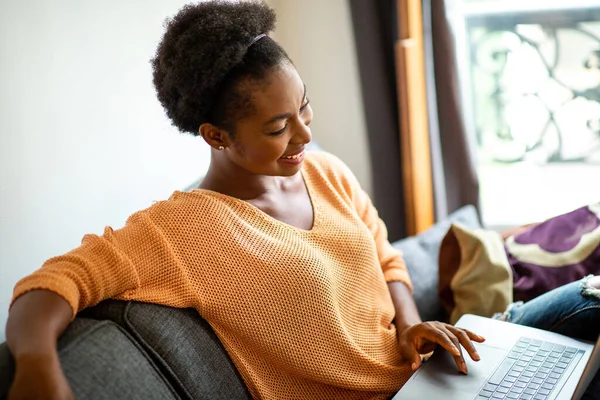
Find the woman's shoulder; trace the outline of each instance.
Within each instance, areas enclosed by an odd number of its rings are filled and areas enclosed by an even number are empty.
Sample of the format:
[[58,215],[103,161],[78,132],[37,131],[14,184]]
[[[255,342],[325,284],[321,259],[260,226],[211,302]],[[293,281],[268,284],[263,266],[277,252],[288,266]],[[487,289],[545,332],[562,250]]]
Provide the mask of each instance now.
[[179,220],[188,222],[193,221],[198,224],[214,224],[216,218],[223,215],[225,210],[235,208],[235,200],[224,195],[204,189],[196,189],[188,191],[176,191],[166,200],[155,201],[151,206],[133,215],[140,214],[148,216],[155,222],[172,224]]
[[354,175],[346,164],[338,157],[330,153],[323,151],[312,151],[306,153],[305,164],[305,172],[306,172],[312,175],[317,175],[323,179],[332,183],[340,183],[345,186],[349,185],[354,186],[358,184]]
[[309,151],[306,153],[305,162],[306,166],[313,169],[319,170],[319,172],[331,174],[331,173],[338,174],[344,174],[350,171],[349,170],[345,163],[339,158],[333,154],[323,151]]

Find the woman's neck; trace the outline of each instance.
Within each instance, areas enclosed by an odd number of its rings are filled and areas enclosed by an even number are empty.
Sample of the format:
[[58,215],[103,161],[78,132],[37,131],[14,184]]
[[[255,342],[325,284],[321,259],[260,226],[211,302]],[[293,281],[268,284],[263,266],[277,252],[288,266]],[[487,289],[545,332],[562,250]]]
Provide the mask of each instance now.
[[218,162],[213,156],[208,170],[199,188],[210,190],[243,200],[252,200],[257,199],[269,194],[285,192],[294,188],[297,182],[299,174],[289,177],[258,175],[250,173],[246,170],[231,162],[226,163]]

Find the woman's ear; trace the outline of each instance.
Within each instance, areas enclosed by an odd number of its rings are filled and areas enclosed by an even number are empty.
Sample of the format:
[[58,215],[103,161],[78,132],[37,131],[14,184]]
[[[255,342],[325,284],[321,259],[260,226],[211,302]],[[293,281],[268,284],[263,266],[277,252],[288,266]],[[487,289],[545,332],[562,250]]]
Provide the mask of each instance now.
[[208,144],[213,148],[217,150],[222,150],[230,146],[230,138],[229,134],[225,131],[209,123],[203,123],[199,128],[199,133]]

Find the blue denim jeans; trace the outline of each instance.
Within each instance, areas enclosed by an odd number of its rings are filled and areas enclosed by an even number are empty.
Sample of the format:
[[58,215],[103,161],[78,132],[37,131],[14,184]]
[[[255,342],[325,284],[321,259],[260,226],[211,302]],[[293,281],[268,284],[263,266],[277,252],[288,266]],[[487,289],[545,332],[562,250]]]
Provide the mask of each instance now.
[[[600,290],[587,285],[588,276],[580,281],[571,283],[558,288],[525,303],[519,302],[510,305],[506,312],[494,317],[510,322],[555,332],[568,336],[595,342],[600,334]],[[597,373],[587,390],[582,399],[590,400],[595,399],[600,399],[600,373]]]

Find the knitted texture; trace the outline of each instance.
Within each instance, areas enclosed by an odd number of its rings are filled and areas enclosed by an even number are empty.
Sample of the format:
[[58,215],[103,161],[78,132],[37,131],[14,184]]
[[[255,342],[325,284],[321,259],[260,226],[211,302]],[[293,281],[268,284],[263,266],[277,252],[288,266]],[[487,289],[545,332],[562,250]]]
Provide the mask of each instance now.
[[132,215],[121,230],[106,228],[103,236],[85,235],[80,247],[62,256],[49,259],[41,269],[17,283],[13,299],[32,289],[48,289],[64,297],[76,312],[109,298],[147,302],[181,308],[194,307],[211,325],[231,357],[254,398],[275,399],[319,398],[338,399],[387,399],[404,384],[411,374],[410,367],[401,361],[393,318],[396,313],[385,281],[403,281],[412,289],[402,255],[389,244],[385,227],[370,200],[349,170],[340,160],[326,153],[307,153],[301,172],[313,204],[314,222],[312,230],[302,230],[277,220],[247,202],[208,190],[174,193],[170,198]]

